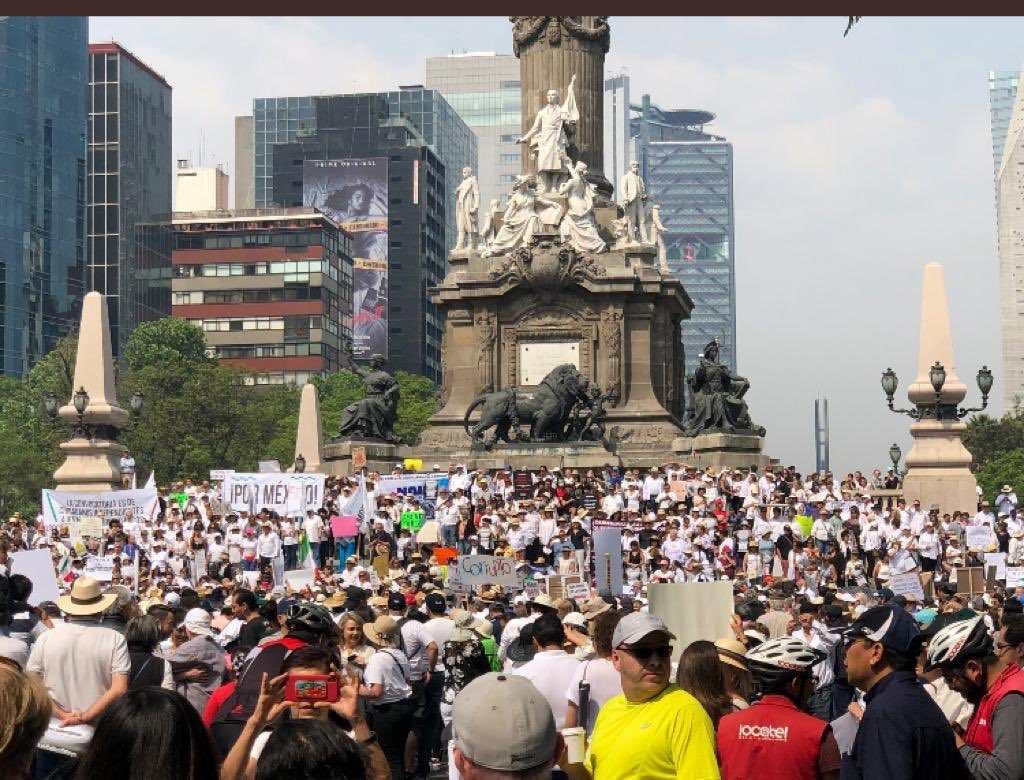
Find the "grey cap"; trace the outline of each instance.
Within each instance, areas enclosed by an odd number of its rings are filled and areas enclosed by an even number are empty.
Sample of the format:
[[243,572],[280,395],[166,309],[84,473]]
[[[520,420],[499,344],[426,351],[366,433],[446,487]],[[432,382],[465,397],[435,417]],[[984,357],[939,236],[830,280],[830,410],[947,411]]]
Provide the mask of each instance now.
[[667,634],[672,640],[677,638],[668,630],[661,618],[648,612],[633,612],[618,622],[613,634],[612,643],[613,648],[636,643],[651,633],[660,632]]
[[472,680],[456,697],[453,707],[452,731],[454,744],[468,760],[482,767],[507,772],[517,772],[540,766],[554,758],[558,734],[551,708],[543,694],[526,677],[492,672]]

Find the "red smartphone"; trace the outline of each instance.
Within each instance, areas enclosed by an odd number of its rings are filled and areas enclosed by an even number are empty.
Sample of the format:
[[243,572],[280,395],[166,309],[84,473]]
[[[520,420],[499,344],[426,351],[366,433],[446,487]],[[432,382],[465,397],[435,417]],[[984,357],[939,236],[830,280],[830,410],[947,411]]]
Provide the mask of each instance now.
[[335,702],[339,700],[339,693],[337,680],[331,675],[289,675],[286,685],[284,700],[291,702]]

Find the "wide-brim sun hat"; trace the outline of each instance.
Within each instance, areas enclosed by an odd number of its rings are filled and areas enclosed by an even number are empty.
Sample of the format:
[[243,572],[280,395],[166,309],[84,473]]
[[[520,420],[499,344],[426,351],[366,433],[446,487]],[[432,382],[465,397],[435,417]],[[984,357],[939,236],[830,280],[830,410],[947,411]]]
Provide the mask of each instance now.
[[83,576],[75,580],[68,594],[58,597],[58,605],[65,614],[76,616],[87,616],[101,613],[115,603],[117,597],[116,593],[103,594],[100,589],[100,585],[93,577]]

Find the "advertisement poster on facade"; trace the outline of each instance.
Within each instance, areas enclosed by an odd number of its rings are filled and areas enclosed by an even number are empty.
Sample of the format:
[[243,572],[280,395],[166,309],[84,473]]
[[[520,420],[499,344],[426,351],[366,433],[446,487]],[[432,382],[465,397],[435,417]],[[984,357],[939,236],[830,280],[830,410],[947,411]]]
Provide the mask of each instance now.
[[374,354],[388,355],[388,159],[383,157],[335,160],[305,161],[303,168],[303,204],[316,208],[337,222],[353,235],[353,355],[356,360],[367,360]]

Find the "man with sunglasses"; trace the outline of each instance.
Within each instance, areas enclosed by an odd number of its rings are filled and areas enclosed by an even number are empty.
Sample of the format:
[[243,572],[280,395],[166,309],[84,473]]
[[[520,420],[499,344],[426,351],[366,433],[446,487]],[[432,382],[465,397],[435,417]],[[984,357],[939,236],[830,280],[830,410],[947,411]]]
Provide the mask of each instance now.
[[612,638],[612,664],[620,675],[623,693],[602,706],[595,725],[588,755],[583,765],[559,762],[573,780],[619,780],[623,778],[643,778],[647,780],[716,780],[720,777],[715,751],[713,726],[704,709],[694,697],[670,682],[672,646],[669,642],[675,638],[659,617],[647,612],[637,612],[624,617],[615,628]]
[[723,716],[719,724],[717,741],[724,780],[744,780],[761,777],[786,777],[795,780],[837,780],[841,764],[840,751],[828,723],[803,711],[815,687],[813,669],[828,656],[795,636],[766,641],[746,654],[745,660],[761,694],[761,699],[749,708]]
[[1017,649],[1024,641],[1024,618],[1014,616],[1002,624],[994,643],[988,634],[983,616],[954,622],[940,630],[929,643],[926,670],[940,668],[949,687],[962,695],[975,708],[966,732],[956,728],[956,744],[971,774],[981,780],[1000,778],[1024,778],[1024,691],[1024,673],[1017,661]]
[[841,780],[913,780],[920,778],[959,780],[968,776],[962,759],[956,748],[953,732],[942,712],[917,679],[915,670],[922,638],[913,617],[900,606],[886,604],[866,610],[844,634],[847,675],[850,684],[865,692],[865,709],[850,754],[843,757]]

